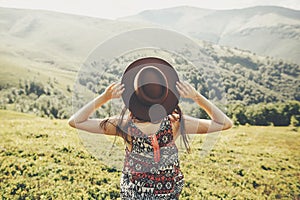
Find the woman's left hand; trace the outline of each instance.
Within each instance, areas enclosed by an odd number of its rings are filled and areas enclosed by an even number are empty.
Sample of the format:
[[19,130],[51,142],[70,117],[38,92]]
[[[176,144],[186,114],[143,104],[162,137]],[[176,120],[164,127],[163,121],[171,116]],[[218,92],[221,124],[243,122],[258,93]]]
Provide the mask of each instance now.
[[120,98],[125,89],[124,86],[124,84],[113,82],[115,83],[110,84],[105,90],[104,93],[108,99],[119,98]]
[[199,96],[199,94],[195,88],[190,84],[187,82],[179,82],[179,81],[176,83],[176,87],[180,95],[184,98],[189,98],[193,99],[197,97],[198,94]]

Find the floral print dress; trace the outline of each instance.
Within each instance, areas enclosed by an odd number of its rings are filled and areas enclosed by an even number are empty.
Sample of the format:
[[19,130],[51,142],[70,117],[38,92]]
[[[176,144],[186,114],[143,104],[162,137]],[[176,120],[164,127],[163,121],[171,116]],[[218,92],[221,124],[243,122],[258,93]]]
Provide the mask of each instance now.
[[121,185],[121,190],[120,194],[122,199],[139,200],[143,199],[148,200],[160,200],[178,199],[184,184],[184,177],[180,169],[178,157],[178,150],[173,139],[172,125],[169,116],[167,116],[162,121],[158,130],[155,134],[150,136],[145,134],[138,128],[137,128],[130,118],[127,128],[128,134],[130,134],[132,139],[132,147],[130,151],[127,147],[125,153],[125,160],[122,172],[120,187]]

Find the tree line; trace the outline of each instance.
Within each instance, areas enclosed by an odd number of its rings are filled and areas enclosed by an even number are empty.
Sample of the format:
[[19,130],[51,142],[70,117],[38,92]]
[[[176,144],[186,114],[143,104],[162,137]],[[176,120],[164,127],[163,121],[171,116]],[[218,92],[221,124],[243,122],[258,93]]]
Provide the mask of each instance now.
[[236,125],[243,125],[247,124],[254,125],[262,125],[266,126],[270,125],[279,126],[286,126],[290,125],[295,126],[300,126],[300,101],[286,101],[288,102],[266,103],[261,103],[247,106],[242,104],[236,104],[228,105],[227,113],[232,119]]
[[[65,119],[70,117],[72,104],[71,97],[67,97],[65,93],[54,87],[53,84],[47,84],[45,87],[44,83],[32,81],[20,81],[19,88],[13,87],[4,91],[2,90],[1,94],[0,109],[6,109],[10,105],[14,105],[13,109],[20,112],[33,113],[42,117]],[[296,126],[300,126],[300,102],[295,100],[291,101],[267,103],[261,102],[262,103],[248,105],[241,101],[237,103],[230,103],[226,105],[219,105],[229,117],[233,120],[236,125],[244,125],[248,124],[253,125],[263,125],[286,126],[291,125]],[[181,106],[186,114],[189,114],[196,117],[204,118],[208,118],[207,114],[200,108],[190,102],[183,102]],[[105,105],[102,110],[98,110],[97,114],[99,117],[103,117],[107,116],[107,112],[112,109],[110,105]],[[69,85],[66,89],[70,94],[71,92]]]
[[21,80],[20,78],[18,86],[12,87],[5,89],[1,89],[0,108],[3,109],[11,109],[20,112],[29,113],[33,113],[38,116],[45,117],[63,119],[70,117],[72,104],[71,99],[71,90],[69,85],[65,90],[59,89],[54,81],[50,79],[48,81],[46,84],[40,81],[36,80]]

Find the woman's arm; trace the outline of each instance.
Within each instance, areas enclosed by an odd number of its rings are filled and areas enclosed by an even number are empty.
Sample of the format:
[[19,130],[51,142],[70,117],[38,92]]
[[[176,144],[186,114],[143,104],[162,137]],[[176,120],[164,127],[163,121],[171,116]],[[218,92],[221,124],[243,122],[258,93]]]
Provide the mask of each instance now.
[[[110,123],[107,123],[107,127],[104,130],[101,126],[100,128],[100,124],[104,119],[90,119],[89,116],[97,109],[104,104],[110,100],[114,98],[120,98],[124,90],[124,85],[122,85],[118,83],[114,83],[109,86],[106,89],[103,93],[88,103],[80,109],[74,114],[72,115],[68,121],[68,124],[72,127],[94,133],[102,133],[110,135],[116,135],[116,127]],[[113,117],[109,119],[113,124],[117,124],[117,118]]]
[[233,124],[231,120],[218,108],[198,92],[197,93],[196,89],[186,82],[177,82],[177,86],[176,84],[177,89],[181,96],[185,98],[189,98],[193,100],[202,108],[206,111],[209,116],[210,116],[211,120],[201,119],[200,119],[185,115],[183,115],[183,117],[185,121],[185,127],[186,133],[206,133],[224,130],[231,128]]

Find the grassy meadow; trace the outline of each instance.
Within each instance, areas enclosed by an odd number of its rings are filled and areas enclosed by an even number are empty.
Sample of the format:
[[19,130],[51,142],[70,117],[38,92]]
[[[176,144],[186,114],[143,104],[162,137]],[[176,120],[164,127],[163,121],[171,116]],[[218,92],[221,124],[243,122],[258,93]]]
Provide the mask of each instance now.
[[[1,123],[0,140],[0,193],[2,199],[119,199],[119,185],[120,171],[105,165],[87,152],[83,146],[76,130],[68,127],[66,120],[48,119],[12,111],[0,110]],[[300,159],[299,155],[300,145],[299,130],[291,127],[268,127],[240,126],[221,133],[216,137],[217,141],[213,149],[204,156],[200,154],[207,135],[193,136],[192,141],[193,154],[181,154],[181,160],[182,169],[185,175],[186,183],[180,199],[300,199]]]

